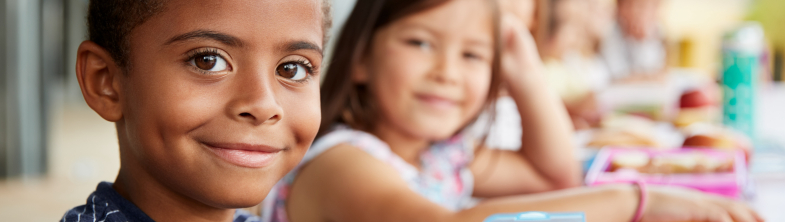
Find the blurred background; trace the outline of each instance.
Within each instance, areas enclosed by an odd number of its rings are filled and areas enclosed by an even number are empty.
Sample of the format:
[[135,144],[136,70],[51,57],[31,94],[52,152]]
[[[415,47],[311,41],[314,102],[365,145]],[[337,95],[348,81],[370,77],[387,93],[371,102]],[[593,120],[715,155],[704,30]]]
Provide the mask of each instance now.
[[[655,72],[636,79],[630,66],[620,74],[614,74],[613,55],[602,54],[605,46],[625,47],[625,37],[613,39],[615,27],[624,26],[618,19],[626,18],[617,8],[622,6],[614,0],[540,0],[532,27],[546,65],[558,75],[565,70],[594,70],[591,65],[601,67],[595,77],[577,78],[590,89],[585,90],[571,83],[564,84],[554,83],[574,116],[579,146],[620,145],[598,139],[597,133],[615,123],[606,117],[620,110],[629,113],[643,113],[649,121],[669,123],[668,127],[677,131],[695,122],[721,123],[749,138],[749,148],[754,151],[750,167],[751,177],[757,182],[747,199],[768,217],[769,221],[785,221],[785,216],[772,207],[785,205],[785,88],[783,81],[785,74],[785,0],[656,0],[656,10],[652,11],[653,34],[642,31],[643,35],[654,36],[656,48],[647,50],[661,60]],[[74,72],[76,49],[86,36],[86,16],[87,0],[0,0],[0,219],[4,221],[50,221],[59,219],[66,210],[81,204],[100,181],[113,181],[119,168],[118,146],[113,124],[103,120],[84,103]],[[739,89],[726,87],[729,73],[729,60],[760,44],[760,49],[755,52],[754,73],[746,74],[753,77],[750,96],[755,101],[748,106],[753,123],[739,123],[738,117],[728,121],[723,115],[728,106],[722,99]],[[334,21],[333,41],[354,4],[354,0],[332,0]],[[683,133],[675,136],[651,136],[654,144],[661,147],[681,145],[691,134]],[[711,102],[694,104],[683,101],[686,94],[696,92]],[[574,54],[582,58],[598,58],[585,69],[571,62]],[[584,101],[581,90],[591,92],[593,104],[569,104],[570,100]],[[575,17],[598,21],[600,28],[590,28],[595,23],[575,24]],[[565,1],[581,1],[584,7],[559,6]],[[645,14],[645,9],[631,8],[632,17]],[[631,106],[618,105],[641,100],[654,101],[643,105],[636,103]],[[746,45],[745,35],[752,35],[752,46]],[[500,146],[505,146],[504,135],[495,141]],[[622,125],[639,126],[617,119]],[[761,38],[754,38],[758,30],[763,30]],[[585,30],[599,30],[595,35]],[[327,56],[333,50],[328,45]],[[632,56],[622,54],[622,60]]]

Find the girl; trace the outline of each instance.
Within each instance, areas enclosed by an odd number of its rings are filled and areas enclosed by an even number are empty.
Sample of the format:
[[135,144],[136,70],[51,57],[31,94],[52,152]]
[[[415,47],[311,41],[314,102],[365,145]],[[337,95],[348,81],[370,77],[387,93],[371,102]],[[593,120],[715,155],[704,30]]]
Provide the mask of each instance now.
[[[622,185],[571,189],[519,196],[526,193],[541,192],[579,185],[579,170],[571,152],[570,123],[558,97],[545,88],[539,59],[531,37],[520,22],[506,16],[503,22],[504,34],[500,38],[493,0],[408,0],[386,1],[358,1],[343,31],[322,89],[323,118],[319,134],[300,167],[285,177],[265,204],[267,220],[281,221],[480,221],[494,213],[531,211],[584,211],[590,221],[629,221],[641,217],[645,221],[731,221],[756,221],[754,214],[741,204],[691,191],[656,187],[646,190],[644,186]],[[503,82],[520,109],[523,131],[521,152],[495,151],[477,146],[464,132],[484,107],[491,107],[498,88]],[[471,196],[488,198],[479,203],[471,203]]]

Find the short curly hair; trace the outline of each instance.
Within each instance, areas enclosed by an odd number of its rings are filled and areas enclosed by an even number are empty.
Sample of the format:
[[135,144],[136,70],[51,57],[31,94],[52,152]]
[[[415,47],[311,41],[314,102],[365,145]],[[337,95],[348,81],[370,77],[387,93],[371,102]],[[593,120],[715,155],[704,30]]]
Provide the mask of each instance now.
[[89,39],[108,51],[117,64],[122,68],[127,68],[130,44],[128,37],[132,30],[150,18],[163,10],[165,1],[163,0],[90,0],[88,8],[88,14],[87,18],[88,24]]
[[[118,66],[125,71],[129,66],[129,57],[130,45],[128,37],[132,30],[146,21],[151,17],[163,11],[166,0],[90,0],[88,8],[87,24],[88,26],[88,39],[92,41],[107,50]],[[322,0],[324,40],[325,45],[328,38],[328,31],[332,25],[332,17],[330,14],[330,6],[328,0]]]

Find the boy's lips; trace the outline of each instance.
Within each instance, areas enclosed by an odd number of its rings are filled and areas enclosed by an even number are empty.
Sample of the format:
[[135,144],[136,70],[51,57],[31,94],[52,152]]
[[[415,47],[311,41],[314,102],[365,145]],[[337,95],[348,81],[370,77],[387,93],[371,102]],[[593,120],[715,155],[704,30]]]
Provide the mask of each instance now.
[[222,159],[228,162],[238,166],[250,168],[260,168],[269,165],[279,153],[286,149],[263,145],[259,145],[240,143],[213,143],[203,142],[204,145],[215,154]]

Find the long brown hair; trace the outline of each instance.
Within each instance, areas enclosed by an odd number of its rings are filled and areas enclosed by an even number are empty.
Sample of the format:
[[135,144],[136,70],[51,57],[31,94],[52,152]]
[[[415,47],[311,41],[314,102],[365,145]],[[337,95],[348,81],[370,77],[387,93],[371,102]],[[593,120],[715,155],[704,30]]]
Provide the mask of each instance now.
[[[322,122],[317,137],[320,137],[330,131],[332,126],[337,123],[346,124],[355,129],[368,132],[374,128],[378,112],[371,93],[364,84],[358,84],[352,81],[352,65],[360,61],[361,57],[368,53],[368,49],[375,33],[381,28],[403,17],[435,7],[445,3],[451,0],[358,0],[341,32],[321,89]],[[490,91],[483,108],[491,114],[491,119],[485,131],[487,133],[493,120],[495,109],[495,103],[500,83],[500,66],[501,46],[499,26],[499,15],[495,0],[489,1],[493,12],[495,46]]]

